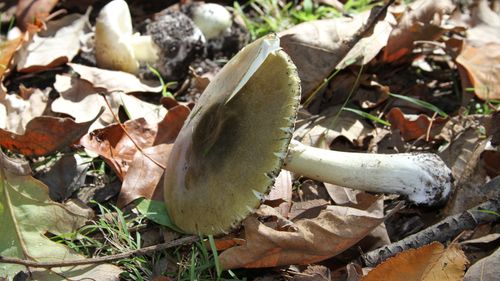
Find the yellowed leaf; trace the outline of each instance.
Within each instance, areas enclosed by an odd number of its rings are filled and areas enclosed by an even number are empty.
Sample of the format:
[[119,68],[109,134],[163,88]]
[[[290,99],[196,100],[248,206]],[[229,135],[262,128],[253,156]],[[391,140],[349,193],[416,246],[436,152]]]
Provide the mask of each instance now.
[[387,260],[368,273],[361,281],[378,281],[382,280],[389,281],[457,281],[462,280],[466,266],[468,261],[458,244],[453,244],[446,248],[440,243],[435,242],[417,249],[412,249],[401,253],[394,257]]

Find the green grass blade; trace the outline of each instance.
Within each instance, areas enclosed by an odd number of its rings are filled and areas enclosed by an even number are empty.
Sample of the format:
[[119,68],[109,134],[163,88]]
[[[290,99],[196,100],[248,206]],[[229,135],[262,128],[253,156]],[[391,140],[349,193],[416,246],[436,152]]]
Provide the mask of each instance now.
[[366,112],[359,110],[351,108],[347,108],[345,107],[341,110],[352,112],[363,117],[386,126],[391,126],[391,123],[382,119],[378,118],[378,117]]
[[414,104],[432,111],[437,113],[441,116],[445,118],[449,115],[442,110],[430,103],[414,98],[406,96],[390,93],[389,94],[390,96],[398,98],[409,102]]

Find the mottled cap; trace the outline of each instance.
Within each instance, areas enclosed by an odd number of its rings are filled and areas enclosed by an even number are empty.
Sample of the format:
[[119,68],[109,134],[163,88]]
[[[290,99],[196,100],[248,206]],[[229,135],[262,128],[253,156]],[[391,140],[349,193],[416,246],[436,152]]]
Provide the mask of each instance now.
[[174,145],[167,165],[165,177],[165,199],[169,216],[179,228],[188,233],[201,234],[220,234],[228,231],[258,207],[264,195],[272,185],[281,168],[291,138],[300,96],[300,83],[295,66],[286,53],[279,48],[279,39],[274,36],[269,36],[249,44],[224,66],[204,92],[181,131]]

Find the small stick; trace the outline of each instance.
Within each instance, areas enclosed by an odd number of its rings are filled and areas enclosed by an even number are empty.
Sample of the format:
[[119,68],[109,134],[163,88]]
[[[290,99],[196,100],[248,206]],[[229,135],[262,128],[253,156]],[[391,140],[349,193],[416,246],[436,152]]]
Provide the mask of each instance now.
[[[399,241],[364,254],[359,259],[364,266],[370,267],[374,267],[385,260],[399,253],[409,249],[421,247],[434,241],[438,241],[444,243],[451,240],[464,231],[473,229],[481,224],[494,222],[500,220],[500,195],[497,196],[487,201],[461,213],[450,216],[431,226],[419,232],[409,236]],[[500,177],[497,177],[486,184],[493,184],[500,188]]]
[[166,169],[166,167],[152,158],[147,154],[143,151],[143,149],[139,146],[128,132],[117,116],[113,111],[111,106],[105,95],[101,93],[100,95],[103,97],[108,107],[114,118],[124,132],[135,146],[140,152],[154,163],[164,170]]
[[27,260],[15,258],[0,256],[0,263],[16,264],[23,265],[27,267],[33,267],[46,268],[61,267],[82,265],[91,264],[103,263],[117,260],[129,257],[135,255],[143,255],[148,253],[153,252],[164,250],[170,248],[187,244],[197,241],[200,238],[197,236],[188,236],[176,240],[134,250],[118,254],[100,257],[84,259],[63,261],[59,262],[39,262],[31,260]]

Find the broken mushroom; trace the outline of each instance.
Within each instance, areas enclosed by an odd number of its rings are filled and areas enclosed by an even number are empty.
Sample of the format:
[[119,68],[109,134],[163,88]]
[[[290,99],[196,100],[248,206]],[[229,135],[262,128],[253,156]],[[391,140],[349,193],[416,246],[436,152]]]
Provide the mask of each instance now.
[[103,68],[122,71],[137,74],[141,63],[153,62],[157,60],[159,51],[151,36],[142,36],[138,33],[133,33],[132,22],[130,12],[127,3],[123,0],[113,0],[102,8],[96,20],[95,33],[95,53],[97,66]]
[[175,224],[185,232],[200,234],[218,234],[228,231],[257,208],[283,165],[291,171],[318,180],[374,192],[403,194],[415,203],[432,205],[443,202],[451,191],[451,172],[441,159],[431,154],[406,154],[384,155],[336,152],[309,147],[293,141],[287,155],[300,98],[300,83],[295,66],[279,45],[279,39],[275,36],[269,36],[252,43],[244,48],[228,62],[206,89],[184,125],[174,145],[166,168],[164,192],[168,212]]

